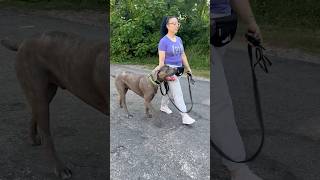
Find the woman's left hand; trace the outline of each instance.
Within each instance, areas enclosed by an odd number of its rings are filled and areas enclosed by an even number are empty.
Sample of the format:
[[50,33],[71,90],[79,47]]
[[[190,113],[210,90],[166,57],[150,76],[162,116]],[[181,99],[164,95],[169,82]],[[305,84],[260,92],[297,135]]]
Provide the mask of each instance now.
[[185,73],[189,75],[192,75],[192,72],[190,67],[188,66],[186,66],[185,69]]

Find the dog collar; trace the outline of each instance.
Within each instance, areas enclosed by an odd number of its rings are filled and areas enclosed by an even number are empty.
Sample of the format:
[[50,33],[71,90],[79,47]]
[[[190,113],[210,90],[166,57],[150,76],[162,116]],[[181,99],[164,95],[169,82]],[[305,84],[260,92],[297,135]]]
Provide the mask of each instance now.
[[151,74],[150,75],[149,73],[148,78],[151,82],[153,84],[157,86],[161,84],[158,80],[154,80]]

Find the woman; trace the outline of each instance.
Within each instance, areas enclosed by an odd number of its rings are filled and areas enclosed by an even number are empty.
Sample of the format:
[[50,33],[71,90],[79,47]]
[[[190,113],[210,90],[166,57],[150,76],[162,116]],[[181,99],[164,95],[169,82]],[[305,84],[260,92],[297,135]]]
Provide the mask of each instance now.
[[[179,29],[180,25],[177,18],[173,16],[169,16],[164,19],[161,25],[161,33],[163,37],[160,41],[158,46],[159,60],[159,64],[156,69],[158,69],[164,65],[167,65],[171,67],[180,67],[184,66],[185,72],[191,74],[191,70],[186,56],[181,38],[175,35]],[[169,96],[173,98],[176,105],[181,111],[182,121],[183,124],[192,124],[196,121],[186,113],[186,106],[183,97],[183,95],[178,77],[176,76],[170,81],[168,81],[169,89],[169,93],[168,91]],[[169,97],[164,95],[161,102],[161,106],[160,110],[168,114],[172,113],[168,106],[169,102]]]

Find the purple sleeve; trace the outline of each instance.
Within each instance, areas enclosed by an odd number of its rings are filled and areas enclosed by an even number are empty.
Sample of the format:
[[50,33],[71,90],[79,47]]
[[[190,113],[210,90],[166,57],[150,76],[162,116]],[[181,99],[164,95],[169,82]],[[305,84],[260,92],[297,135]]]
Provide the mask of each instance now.
[[161,39],[158,46],[158,50],[161,51],[166,51],[166,46],[167,46],[164,40],[165,39]]

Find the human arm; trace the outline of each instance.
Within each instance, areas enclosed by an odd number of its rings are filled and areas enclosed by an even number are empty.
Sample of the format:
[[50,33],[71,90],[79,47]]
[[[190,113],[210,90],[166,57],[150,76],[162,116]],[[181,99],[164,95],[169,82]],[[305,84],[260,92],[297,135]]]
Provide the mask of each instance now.
[[161,39],[158,46],[158,65],[155,69],[155,70],[159,70],[163,65],[164,67],[165,56],[167,47],[166,49],[166,45],[162,39]]
[[155,67],[153,71],[157,71],[163,66],[164,66],[165,55],[165,51],[159,51],[161,50],[158,51],[159,57],[159,62],[158,66]]
[[181,56],[182,60],[185,70],[186,74],[187,73],[193,74],[192,73],[190,66],[188,62],[187,57],[184,51]]
[[248,34],[249,33],[255,37],[255,38],[260,39],[261,43],[262,41],[262,37],[259,26],[257,24],[253,13],[251,8],[249,0],[230,0],[233,10],[239,15],[240,19],[244,22],[247,27]]
[[161,50],[158,51],[159,55],[159,62],[158,66],[160,69],[163,65],[164,67],[165,55],[165,51],[159,51]]

